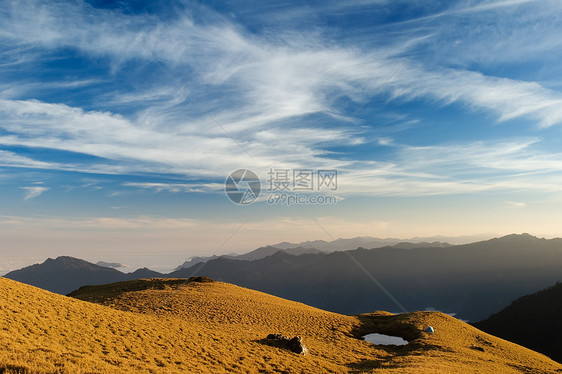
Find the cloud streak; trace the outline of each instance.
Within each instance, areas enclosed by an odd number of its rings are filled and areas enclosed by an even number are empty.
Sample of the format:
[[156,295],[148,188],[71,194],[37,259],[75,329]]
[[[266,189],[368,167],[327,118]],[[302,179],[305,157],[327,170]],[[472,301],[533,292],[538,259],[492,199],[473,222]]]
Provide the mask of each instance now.
[[451,144],[444,146],[431,146],[417,147],[400,144],[395,144],[397,156],[392,162],[365,162],[349,173],[344,173],[339,177],[340,187],[339,193],[378,196],[417,196],[461,194],[489,191],[532,191],[546,193],[562,193],[562,153],[547,153],[536,149],[538,139],[519,139],[507,142],[481,141],[463,144]]
[[26,193],[24,199],[25,200],[29,200],[35,198],[39,196],[43,193],[49,189],[46,187],[35,186],[33,187],[20,187],[20,189],[24,190]]
[[152,190],[157,193],[165,191],[166,192],[177,193],[184,192],[215,192],[224,190],[224,184],[214,183],[155,183],[147,182],[143,183],[135,182],[126,182],[121,185],[126,187],[130,187],[142,189]]

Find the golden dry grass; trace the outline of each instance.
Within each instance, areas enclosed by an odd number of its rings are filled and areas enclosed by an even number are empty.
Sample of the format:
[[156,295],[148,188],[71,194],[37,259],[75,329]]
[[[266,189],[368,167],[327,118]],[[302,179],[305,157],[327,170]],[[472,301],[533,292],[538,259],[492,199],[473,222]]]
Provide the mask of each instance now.
[[[486,334],[449,316],[434,312],[420,312],[394,316],[383,312],[357,316],[344,316],[221,282],[206,283],[164,279],[141,280],[81,289],[72,296],[97,303],[96,304],[54,294],[0,277],[0,373],[271,373],[334,373],[357,372],[422,373],[522,373],[547,373],[562,372],[562,366],[537,353]],[[264,338],[271,333],[302,336],[311,353],[305,357],[265,344]],[[400,335],[411,341],[408,345],[400,347],[375,346],[357,338],[370,331]],[[432,335],[420,331],[429,324],[435,327],[436,333]]]

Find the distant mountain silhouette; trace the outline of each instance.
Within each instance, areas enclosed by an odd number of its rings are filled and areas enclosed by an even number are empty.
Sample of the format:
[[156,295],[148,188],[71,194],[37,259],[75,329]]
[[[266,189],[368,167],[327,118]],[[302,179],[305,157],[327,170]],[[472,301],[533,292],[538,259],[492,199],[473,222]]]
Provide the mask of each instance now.
[[307,241],[299,243],[294,243],[284,242],[273,245],[274,247],[282,249],[288,249],[298,247],[305,247],[316,248],[325,252],[329,252],[345,250],[352,250],[360,247],[369,248],[375,248],[387,246],[391,246],[403,241],[399,239],[393,238],[382,239],[369,237],[355,237],[357,238],[344,239],[340,238],[333,241],[316,240],[312,241]]
[[279,251],[283,251],[291,255],[299,255],[309,253],[323,253],[323,251],[313,248],[309,248],[299,247],[283,249],[272,246],[265,246],[254,250],[248,253],[240,255],[232,255],[217,256],[215,255],[207,257],[194,257],[180,265],[176,270],[179,270],[183,268],[189,268],[198,264],[221,257],[239,260],[244,260],[251,261],[264,258],[270,256]]
[[214,256],[199,256],[193,257],[183,263],[174,270],[179,270],[183,268],[189,268],[198,264],[206,262],[210,260],[216,259],[220,257],[221,256],[212,255]]
[[233,257],[231,258],[238,260],[242,260],[251,261],[261,259],[272,255],[280,251],[282,251],[290,255],[298,256],[304,254],[315,254],[324,253],[321,250],[314,248],[297,247],[293,248],[282,249],[272,246],[264,246],[245,254]]
[[130,273],[124,274],[126,276],[126,280],[131,280],[147,278],[155,278],[162,277],[165,275],[164,274],[151,270],[147,268],[136,269],[135,271]]
[[48,290],[55,293],[66,294],[84,285],[96,285],[140,278],[157,277],[162,276],[161,274],[147,269],[140,269],[132,273],[126,274],[112,268],[101,266],[82,260],[66,256],[62,256],[55,259],[50,258],[41,264],[36,264],[8,273],[4,277]]
[[287,250],[287,249],[300,247],[309,248],[315,248],[325,252],[330,252],[346,250],[353,250],[359,248],[379,248],[389,246],[394,246],[398,244],[406,244],[416,248],[420,247],[449,246],[449,242],[459,242],[459,240],[466,242],[472,242],[465,237],[458,238],[437,236],[433,237],[418,237],[409,239],[385,238],[384,239],[367,236],[365,237],[358,237],[345,239],[341,238],[331,241],[318,240],[295,243],[284,242],[272,245],[274,247]]
[[524,296],[512,302],[509,306],[485,320],[473,325],[481,330],[540,352],[559,362],[562,362],[562,282],[530,295]]
[[448,243],[435,241],[430,243],[428,242],[410,243],[412,242],[401,242],[391,246],[394,248],[408,249],[425,248],[433,248],[431,247],[444,248],[451,247],[452,245]]

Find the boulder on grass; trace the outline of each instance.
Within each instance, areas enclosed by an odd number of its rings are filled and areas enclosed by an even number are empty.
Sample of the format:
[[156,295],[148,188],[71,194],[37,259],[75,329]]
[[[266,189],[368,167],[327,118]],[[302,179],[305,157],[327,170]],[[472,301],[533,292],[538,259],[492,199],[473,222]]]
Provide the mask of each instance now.
[[281,334],[269,334],[266,339],[271,341],[272,345],[287,349],[293,352],[298,354],[305,355],[308,353],[308,349],[306,347],[303,343],[302,337],[298,336],[291,338],[284,336]]

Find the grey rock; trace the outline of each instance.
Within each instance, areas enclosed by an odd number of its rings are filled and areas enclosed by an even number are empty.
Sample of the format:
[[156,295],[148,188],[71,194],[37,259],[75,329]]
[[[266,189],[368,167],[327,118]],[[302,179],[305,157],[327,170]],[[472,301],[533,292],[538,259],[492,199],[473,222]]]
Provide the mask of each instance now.
[[293,352],[298,354],[305,355],[309,352],[305,345],[303,344],[303,340],[301,336],[296,336],[292,338],[287,337],[280,334],[269,334],[266,339],[272,341],[272,345],[281,347],[289,350]]

